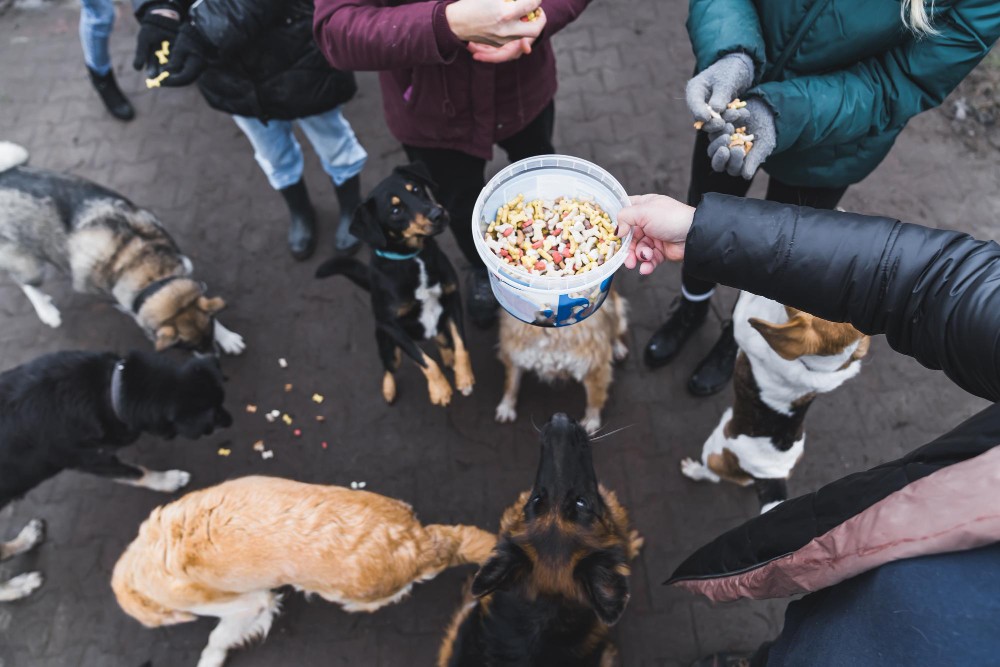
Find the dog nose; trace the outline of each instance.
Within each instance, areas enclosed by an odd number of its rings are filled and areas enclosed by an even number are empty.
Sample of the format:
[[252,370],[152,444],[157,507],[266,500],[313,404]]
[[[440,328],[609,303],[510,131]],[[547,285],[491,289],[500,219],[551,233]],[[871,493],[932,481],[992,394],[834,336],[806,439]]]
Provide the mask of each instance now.
[[553,426],[561,427],[565,427],[570,425],[571,419],[564,413],[559,412],[553,415],[550,421]]
[[429,220],[433,222],[439,222],[442,218],[444,213],[442,208],[438,206],[435,206],[430,209],[428,216]]

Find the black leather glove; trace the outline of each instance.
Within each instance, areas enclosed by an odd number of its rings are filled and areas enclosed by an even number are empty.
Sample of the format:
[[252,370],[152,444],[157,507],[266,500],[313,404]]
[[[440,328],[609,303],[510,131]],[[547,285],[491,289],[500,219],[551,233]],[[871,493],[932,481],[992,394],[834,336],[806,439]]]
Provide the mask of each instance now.
[[155,75],[167,65],[163,57],[157,57],[157,52],[164,56],[163,42],[173,43],[181,26],[181,17],[179,11],[169,3],[155,3],[145,7],[140,20],[140,30],[137,41],[137,45],[132,67],[139,72],[144,68],[148,69],[151,75]]
[[188,85],[196,80],[201,73],[206,69],[214,51],[212,46],[192,24],[184,24],[180,29],[175,40],[171,43],[169,59],[165,69],[168,74],[162,81],[162,85],[168,87],[176,87]]

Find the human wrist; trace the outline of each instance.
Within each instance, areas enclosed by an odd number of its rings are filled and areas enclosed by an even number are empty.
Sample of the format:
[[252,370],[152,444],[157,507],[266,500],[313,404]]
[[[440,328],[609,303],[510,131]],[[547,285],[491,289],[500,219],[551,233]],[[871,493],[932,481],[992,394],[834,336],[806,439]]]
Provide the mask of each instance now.
[[457,39],[463,42],[471,41],[474,32],[469,24],[466,7],[468,3],[458,2],[451,2],[446,5],[444,9],[444,13],[448,28]]
[[459,37],[455,33],[450,26],[447,16],[447,8],[455,4],[452,0],[447,0],[437,3],[432,12],[432,27],[439,52],[446,62],[453,60],[458,53],[465,49],[466,43]]

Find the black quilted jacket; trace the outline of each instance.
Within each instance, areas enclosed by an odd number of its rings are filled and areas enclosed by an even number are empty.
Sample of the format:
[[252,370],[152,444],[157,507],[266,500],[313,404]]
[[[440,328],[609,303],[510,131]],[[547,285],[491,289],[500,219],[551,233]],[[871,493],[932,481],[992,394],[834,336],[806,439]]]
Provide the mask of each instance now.
[[[352,98],[357,89],[353,74],[333,69],[316,46],[312,32],[313,1],[308,0],[177,0],[172,3],[218,52],[218,57],[198,79],[199,88],[211,106],[224,112],[263,119],[296,119],[328,111]],[[138,17],[153,0],[133,0],[133,9]]]

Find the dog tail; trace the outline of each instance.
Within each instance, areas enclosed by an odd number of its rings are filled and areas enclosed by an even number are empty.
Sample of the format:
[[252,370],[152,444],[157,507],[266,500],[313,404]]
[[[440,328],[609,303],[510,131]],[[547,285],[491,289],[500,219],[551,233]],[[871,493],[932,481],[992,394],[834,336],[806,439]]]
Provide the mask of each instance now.
[[485,562],[496,545],[497,539],[496,535],[472,526],[460,525],[446,525],[435,524],[424,527],[433,542],[438,556],[445,567],[455,566],[469,563],[480,564]]
[[21,146],[11,142],[0,141],[0,173],[28,162],[29,152]]
[[315,277],[320,278],[324,278],[335,275],[344,275],[358,286],[367,291],[370,291],[370,282],[368,272],[368,267],[354,259],[350,258],[333,258],[320,265],[316,271]]
[[765,479],[754,479],[754,486],[758,496],[761,506],[761,514],[765,513],[781,503],[788,498],[787,485],[786,479],[782,478],[769,478]]

